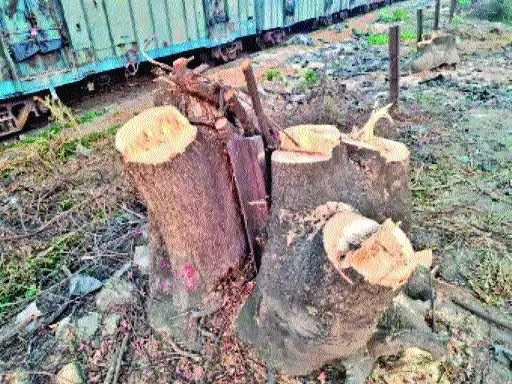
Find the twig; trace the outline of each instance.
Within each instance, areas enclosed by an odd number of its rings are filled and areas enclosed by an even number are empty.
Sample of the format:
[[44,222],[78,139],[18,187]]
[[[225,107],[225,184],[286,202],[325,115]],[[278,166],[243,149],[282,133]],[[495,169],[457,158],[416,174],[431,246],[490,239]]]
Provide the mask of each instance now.
[[493,315],[485,312],[479,308],[475,305],[468,302],[462,300],[456,297],[451,297],[451,301],[455,304],[464,309],[477,316],[494,324],[502,327],[512,331],[512,323],[508,322],[509,321],[499,319]]
[[117,384],[119,377],[121,364],[122,362],[122,358],[124,354],[127,347],[128,342],[130,334],[128,332],[124,337],[121,346],[117,359],[115,370],[114,378],[112,384]]
[[143,57],[149,62],[169,72],[172,72],[173,68],[170,66],[166,64],[157,61],[150,57],[145,51],[145,50],[150,43],[155,40],[155,37],[152,38],[146,41],[146,43],[144,47],[140,49],[140,51]]
[[431,308],[432,324],[431,329],[432,327],[432,332],[437,333],[437,329],[435,319],[435,308],[436,292],[435,288],[434,279],[436,275],[440,265],[436,265],[432,270],[429,276],[429,280],[430,286],[432,293]]
[[198,362],[202,359],[201,358],[200,356],[190,352],[188,352],[180,348],[174,341],[169,338],[167,341],[171,346],[176,353],[184,357],[186,357]]

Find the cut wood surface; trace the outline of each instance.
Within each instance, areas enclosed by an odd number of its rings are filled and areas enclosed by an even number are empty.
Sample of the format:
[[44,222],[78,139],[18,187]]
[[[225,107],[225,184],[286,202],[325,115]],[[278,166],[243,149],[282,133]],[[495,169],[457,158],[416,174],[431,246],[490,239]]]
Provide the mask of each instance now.
[[116,138],[116,147],[123,154],[126,170],[142,196],[148,208],[150,224],[151,262],[151,295],[148,308],[148,315],[153,326],[158,329],[165,329],[180,341],[190,344],[194,337],[188,314],[207,304],[203,300],[227,272],[241,267],[246,258],[246,242],[243,221],[239,208],[235,186],[222,137],[213,127],[202,125],[192,126],[178,110],[170,105],[149,110],[133,118],[118,131]]

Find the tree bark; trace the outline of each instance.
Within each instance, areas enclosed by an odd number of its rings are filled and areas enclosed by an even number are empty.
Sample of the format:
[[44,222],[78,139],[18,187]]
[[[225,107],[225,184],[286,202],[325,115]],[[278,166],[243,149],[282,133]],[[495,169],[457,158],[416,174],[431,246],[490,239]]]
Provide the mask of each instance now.
[[[214,289],[221,278],[231,270],[238,270],[245,260],[246,244],[244,229],[235,190],[235,186],[226,155],[224,142],[214,130],[208,126],[198,125],[196,135],[174,154],[165,147],[170,142],[175,148],[181,137],[190,139],[189,135],[179,133],[180,130],[194,129],[174,107],[161,107],[147,110],[131,120],[117,133],[116,147],[124,156],[126,170],[143,197],[149,211],[151,263],[151,295],[148,307],[149,320],[156,329],[166,331],[178,340],[192,347],[196,330],[190,325],[193,313],[208,307],[207,297]],[[168,122],[162,122],[160,116],[170,116],[171,128],[165,128],[173,136],[158,135]],[[166,153],[164,159],[146,154]],[[176,123],[175,116],[179,116],[180,123]]]
[[[271,216],[267,231],[269,237],[253,293],[242,309],[237,321],[237,329],[242,340],[255,347],[271,367],[288,374],[305,375],[332,360],[346,357],[364,347],[374,332],[381,314],[387,309],[393,296],[393,288],[369,283],[365,277],[350,266],[341,271],[327,256],[323,239],[323,226],[328,218],[337,211],[347,209],[346,203],[352,205],[365,216],[380,222],[390,217],[408,224],[411,202],[409,183],[409,152],[404,145],[374,137],[371,144],[353,139],[334,130],[329,126],[302,127],[287,128],[287,132],[301,148],[283,138],[282,143],[287,150],[275,151],[272,156],[272,195]],[[352,215],[359,220],[362,216]]]

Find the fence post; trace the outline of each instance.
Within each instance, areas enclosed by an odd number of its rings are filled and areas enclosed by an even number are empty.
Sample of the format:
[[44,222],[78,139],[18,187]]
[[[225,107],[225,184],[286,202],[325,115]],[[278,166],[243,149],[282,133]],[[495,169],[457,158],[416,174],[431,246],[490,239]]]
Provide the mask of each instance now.
[[439,29],[440,8],[440,0],[436,0],[435,10],[434,27],[434,31],[438,31]]
[[399,60],[399,25],[394,25],[389,28],[389,81],[390,85],[389,92],[389,102],[393,104],[392,109],[396,109],[398,101],[399,81],[399,70],[398,66]]
[[419,8],[417,11],[417,42],[421,42],[423,39],[423,8]]
[[450,23],[452,22],[457,3],[457,0],[451,0],[449,15],[449,19]]

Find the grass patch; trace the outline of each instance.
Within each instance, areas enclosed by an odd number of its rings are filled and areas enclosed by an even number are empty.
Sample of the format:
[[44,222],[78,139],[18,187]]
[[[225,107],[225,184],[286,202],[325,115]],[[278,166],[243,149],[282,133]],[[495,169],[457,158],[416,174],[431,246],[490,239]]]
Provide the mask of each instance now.
[[272,69],[271,69],[267,71],[266,70],[265,77],[268,81],[272,81],[277,78],[277,79],[281,79],[282,78],[282,74],[280,70]]
[[400,34],[400,40],[404,41],[411,40],[415,40],[417,39],[417,35],[415,32],[407,31],[402,31]]
[[306,84],[306,85],[311,86],[319,82],[320,81],[320,77],[317,73],[317,72],[311,69],[307,69],[304,73],[304,80]]
[[380,34],[372,34],[369,36],[368,37],[367,41],[369,45],[384,45],[388,43],[389,39],[388,34],[382,33]]
[[407,19],[409,18],[408,13],[406,10],[402,9],[397,9],[392,12],[394,13],[390,13],[389,10],[383,9],[379,14],[378,21],[382,23],[389,23],[408,20]]
[[103,112],[95,111],[90,111],[85,114],[81,116],[76,119],[79,124],[82,124],[94,120],[94,119],[103,115]]

